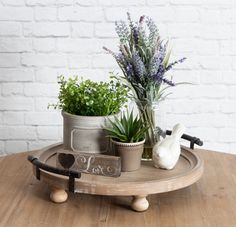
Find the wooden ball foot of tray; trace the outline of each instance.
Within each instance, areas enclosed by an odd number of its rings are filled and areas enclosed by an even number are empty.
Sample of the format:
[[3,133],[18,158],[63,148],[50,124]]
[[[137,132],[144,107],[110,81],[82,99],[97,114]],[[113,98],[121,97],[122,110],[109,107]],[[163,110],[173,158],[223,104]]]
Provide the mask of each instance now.
[[62,203],[66,201],[68,197],[68,193],[64,190],[56,187],[51,187],[51,191],[50,196],[51,201],[55,202],[56,203]]
[[149,203],[147,199],[146,200],[146,196],[134,196],[131,204],[131,208],[136,211],[144,211],[148,209],[149,205]]
[[[138,211],[139,212],[147,210],[149,206],[149,203],[145,196],[133,196],[133,199],[131,203],[131,207],[134,211]],[[55,203],[61,203],[66,202],[67,198],[68,198],[68,194],[65,190],[54,187],[51,187],[50,200]]]
[[157,169],[154,167],[152,162],[142,162],[141,169],[131,172],[122,172],[120,177],[108,177],[82,173],[81,175],[77,172],[70,173],[69,175],[63,174],[56,168],[56,157],[57,151],[63,149],[62,144],[55,144],[35,152],[29,159],[33,164],[33,171],[36,178],[43,182],[53,186],[50,197],[52,201],[58,203],[65,202],[68,196],[66,191],[71,191],[75,193],[80,193],[111,196],[133,196],[133,199],[131,203],[131,208],[136,211],[144,211],[148,209],[149,203],[146,198],[147,195],[161,193],[180,189],[189,186],[199,180],[203,173],[203,162],[191,149],[183,147],[181,149],[181,155],[177,164],[173,170],[167,170]]

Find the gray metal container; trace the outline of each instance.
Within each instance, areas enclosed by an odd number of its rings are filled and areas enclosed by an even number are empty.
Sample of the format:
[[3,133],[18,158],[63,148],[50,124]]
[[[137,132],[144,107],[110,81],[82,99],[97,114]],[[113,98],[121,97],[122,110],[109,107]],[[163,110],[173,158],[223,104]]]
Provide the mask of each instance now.
[[62,112],[63,120],[63,138],[64,148],[70,150],[77,152],[98,153],[106,153],[109,149],[109,138],[106,137],[107,134],[103,128],[107,122],[108,117],[111,119],[113,118],[113,115],[109,116],[86,116],[73,115],[66,112]]

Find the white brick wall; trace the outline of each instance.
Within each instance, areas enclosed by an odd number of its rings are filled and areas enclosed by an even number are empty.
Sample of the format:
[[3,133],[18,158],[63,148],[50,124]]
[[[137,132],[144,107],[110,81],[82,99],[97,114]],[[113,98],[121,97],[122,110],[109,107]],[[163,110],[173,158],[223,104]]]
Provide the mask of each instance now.
[[187,133],[200,137],[205,143],[204,148],[232,153],[236,154],[236,1],[232,0],[111,0],[0,0],[0,155],[39,148],[62,140],[62,119],[59,111],[47,110],[47,104],[56,102],[58,87],[56,81],[58,75],[81,75],[98,81],[108,79],[108,72],[118,68],[113,59],[102,50],[103,45],[115,49],[117,48],[117,40],[114,30],[114,21],[125,18],[128,10],[136,20],[142,13],[153,17],[157,23],[161,34],[163,38],[169,38],[173,47],[173,56],[177,58],[185,56],[188,60],[171,72],[176,81],[187,81],[196,84],[176,87],[173,91],[173,95],[160,105],[161,113],[160,124],[169,128],[179,121],[187,126]]

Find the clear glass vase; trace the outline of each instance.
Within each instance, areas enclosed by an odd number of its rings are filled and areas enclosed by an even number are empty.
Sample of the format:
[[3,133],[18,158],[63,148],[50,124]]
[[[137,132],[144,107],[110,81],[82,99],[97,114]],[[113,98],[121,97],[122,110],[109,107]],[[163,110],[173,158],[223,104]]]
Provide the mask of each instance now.
[[147,123],[149,127],[149,129],[146,133],[145,141],[144,150],[142,157],[143,160],[152,160],[152,149],[155,144],[160,140],[160,130],[158,130],[158,126],[156,123],[156,113],[158,110],[158,106],[159,106],[157,102],[149,103],[145,101],[141,102],[140,100],[136,102],[140,115],[142,116],[143,122]]

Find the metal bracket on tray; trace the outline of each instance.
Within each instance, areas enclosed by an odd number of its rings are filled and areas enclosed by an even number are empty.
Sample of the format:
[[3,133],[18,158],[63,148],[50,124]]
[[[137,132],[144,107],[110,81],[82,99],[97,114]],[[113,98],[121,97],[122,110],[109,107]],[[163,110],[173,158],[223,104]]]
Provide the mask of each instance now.
[[[189,141],[190,141],[190,148],[193,149],[194,149],[194,144],[196,144],[200,146],[204,145],[203,144],[203,140],[202,142],[199,138],[190,136],[191,135],[183,134],[181,138],[186,140]],[[170,130],[166,130],[166,135],[171,135],[172,131]]]
[[58,174],[70,177],[69,178],[68,185],[69,191],[74,193],[75,178],[79,178],[81,177],[81,173],[76,171],[71,170],[67,170],[59,169],[41,162],[39,159],[33,156],[29,155],[28,158],[29,161],[34,165],[35,165],[36,169],[36,177],[39,181],[40,179],[40,169],[57,174]]

